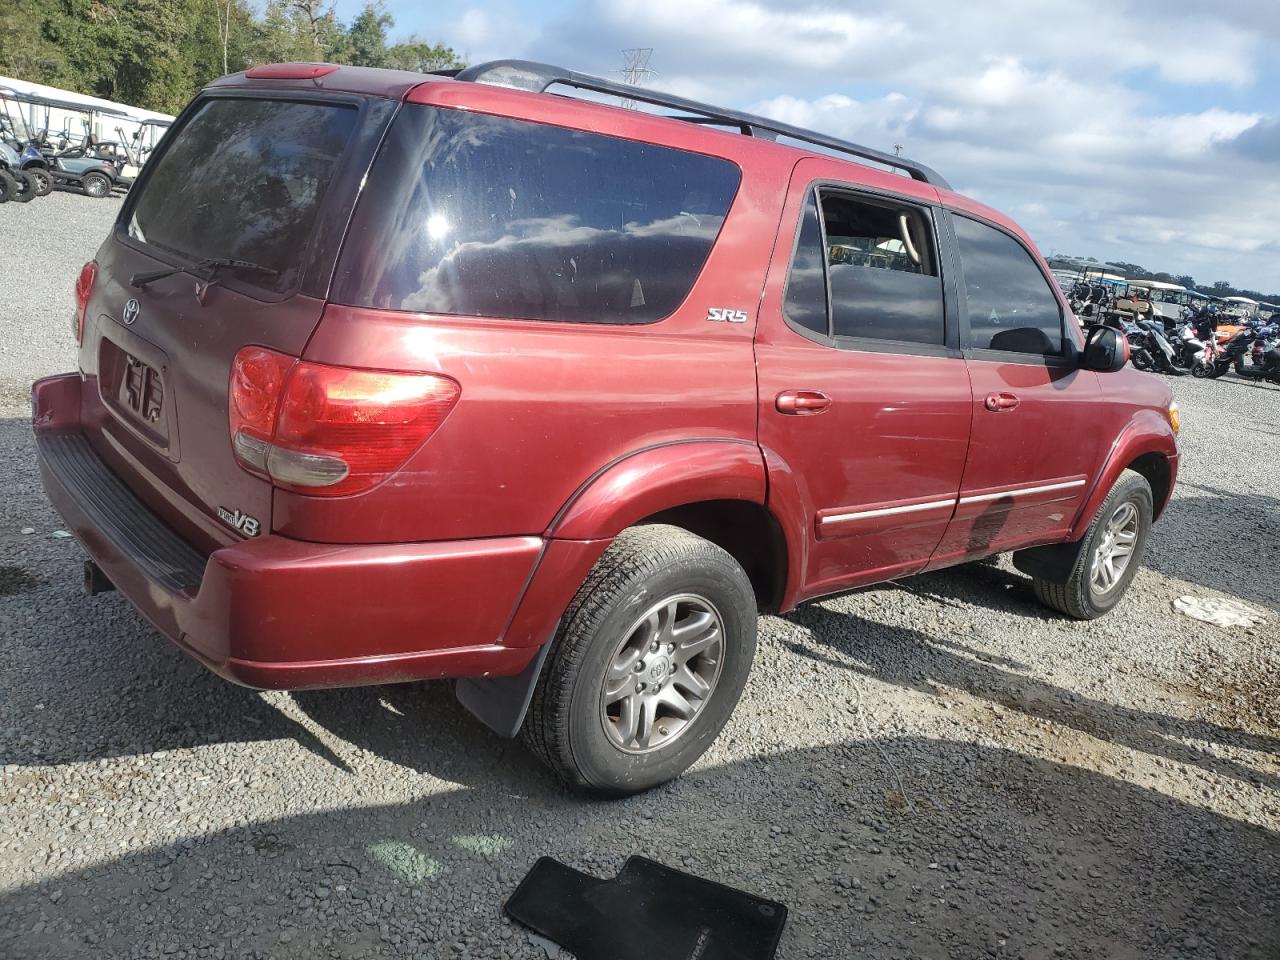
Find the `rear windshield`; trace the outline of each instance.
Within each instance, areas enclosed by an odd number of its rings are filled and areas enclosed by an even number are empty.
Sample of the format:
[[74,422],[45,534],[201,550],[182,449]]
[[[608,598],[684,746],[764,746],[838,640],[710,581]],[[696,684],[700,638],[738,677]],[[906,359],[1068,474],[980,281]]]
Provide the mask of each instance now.
[[671,148],[529,122],[409,104],[395,121],[374,165],[346,241],[334,298],[350,305],[461,315],[618,324],[648,323],[669,315],[686,297],[714,243],[739,185],[739,169],[728,161]]
[[128,236],[188,260],[216,257],[246,260],[278,272],[274,275],[244,272],[237,276],[263,289],[282,294],[297,287],[320,204],[358,117],[353,107],[324,103],[238,98],[207,99],[148,170],[148,178],[133,207],[128,226]]

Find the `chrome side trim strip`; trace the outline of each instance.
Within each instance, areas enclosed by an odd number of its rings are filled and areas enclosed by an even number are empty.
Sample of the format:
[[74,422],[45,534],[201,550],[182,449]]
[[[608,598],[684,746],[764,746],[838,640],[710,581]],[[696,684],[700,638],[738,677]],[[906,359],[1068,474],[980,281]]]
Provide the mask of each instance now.
[[918,504],[853,512],[823,517],[820,522],[826,524],[851,520],[887,516],[953,506],[957,501],[953,498]]
[[989,494],[976,495],[961,497],[958,501],[961,505],[965,504],[990,501],[1012,496],[1019,496],[1084,486],[1087,481],[1083,479],[1036,486]]

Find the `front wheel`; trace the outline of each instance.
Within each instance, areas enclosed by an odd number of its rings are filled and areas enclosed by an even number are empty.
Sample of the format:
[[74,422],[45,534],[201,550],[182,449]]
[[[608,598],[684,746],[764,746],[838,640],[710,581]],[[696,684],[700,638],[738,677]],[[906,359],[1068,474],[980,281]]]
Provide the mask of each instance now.
[[570,604],[537,685],[522,732],[526,744],[570,786],[613,797],[637,793],[677,777],[706,751],[728,720],[743,690],[755,651],[757,628],[755,596],[743,568],[723,549],[678,527],[654,524],[625,530],[608,548]]
[[1121,599],[1141,564],[1153,517],[1154,503],[1151,489],[1146,479],[1134,471],[1128,470],[1122,474],[1099,509],[1085,535],[1079,555],[1065,583],[1054,583],[1039,579],[1033,579],[1033,589],[1038,599],[1048,606],[1077,619],[1096,619],[1111,610]]
[[45,197],[52,192],[53,186],[53,181],[51,175],[44,169],[37,167],[33,167],[26,170],[25,172],[32,181],[34,186],[36,196]]

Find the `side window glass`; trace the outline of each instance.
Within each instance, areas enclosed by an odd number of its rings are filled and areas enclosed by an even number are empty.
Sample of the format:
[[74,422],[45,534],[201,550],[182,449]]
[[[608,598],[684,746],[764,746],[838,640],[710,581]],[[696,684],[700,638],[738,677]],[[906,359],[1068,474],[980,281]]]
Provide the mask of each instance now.
[[824,192],[821,202],[831,294],[831,323],[834,336],[939,345],[944,344],[944,311],[943,292],[931,229],[923,211],[910,205]]
[[828,311],[824,248],[815,195],[811,191],[803,213],[798,242],[788,278],[784,306],[784,314],[792,324],[825,336],[828,332]]
[[969,344],[972,348],[1049,356],[1061,355],[1063,346],[1062,315],[1059,304],[1033,257],[1018,241],[1003,232],[962,216],[953,216],[953,222],[964,275],[969,324]]

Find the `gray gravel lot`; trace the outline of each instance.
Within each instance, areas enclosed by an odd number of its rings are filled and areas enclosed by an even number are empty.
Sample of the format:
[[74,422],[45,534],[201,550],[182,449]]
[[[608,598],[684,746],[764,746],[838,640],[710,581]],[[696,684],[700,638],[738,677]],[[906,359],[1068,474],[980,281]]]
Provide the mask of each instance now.
[[74,309],[74,284],[83,265],[93,257],[123,203],[119,196],[96,200],[73,192],[59,190],[26,204],[7,203],[0,207],[0,336],[0,406],[26,405],[32,379],[76,368],[73,338],[69,335]]
[[[982,564],[878,587],[763,620],[759,657],[741,707],[712,751],[682,780],[641,797],[602,804],[567,795],[519,747],[494,737],[458,707],[445,683],[296,694],[263,694],[225,684],[166,643],[118,595],[82,598],[79,546],[52,536],[60,523],[39,490],[24,394],[32,377],[73,366],[67,324],[74,275],[104,234],[118,203],[60,194],[25,206],[0,207],[0,492],[0,958],[217,957],[555,957],[501,914],[501,904],[537,857],[548,854],[603,877],[636,852],[789,904],[782,958],[1274,958],[1280,955],[1280,488],[1280,389],[1227,380],[1175,382],[1184,421],[1182,483],[1125,603],[1103,621],[1080,625],[1043,610],[1008,563]],[[1230,631],[1181,618],[1169,606],[1178,595],[1239,597],[1269,614],[1261,627]]]

